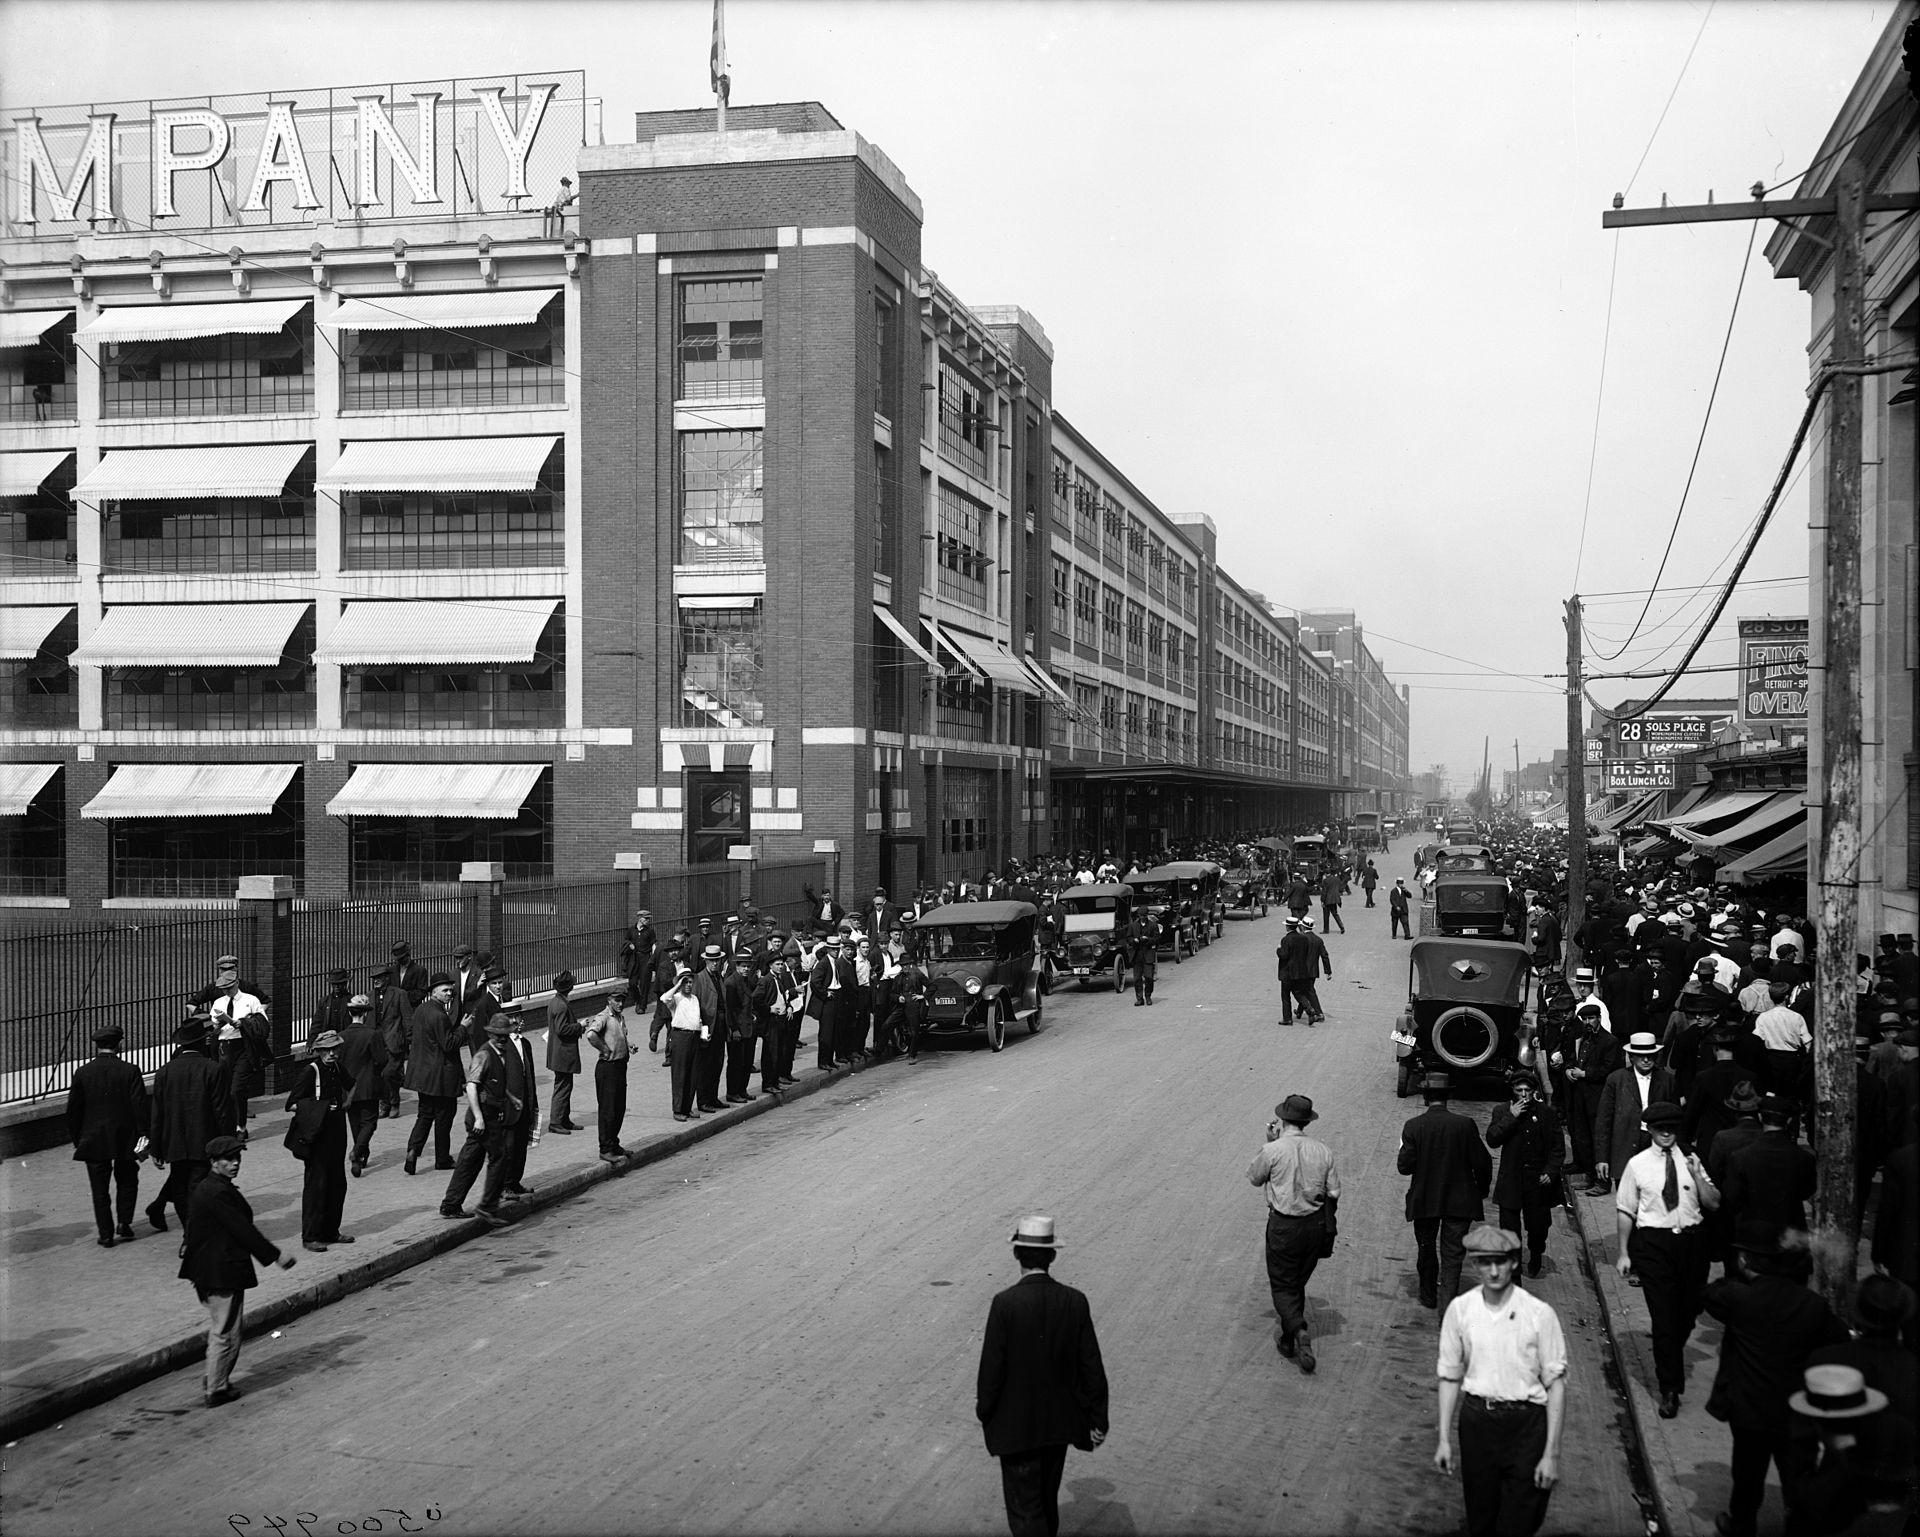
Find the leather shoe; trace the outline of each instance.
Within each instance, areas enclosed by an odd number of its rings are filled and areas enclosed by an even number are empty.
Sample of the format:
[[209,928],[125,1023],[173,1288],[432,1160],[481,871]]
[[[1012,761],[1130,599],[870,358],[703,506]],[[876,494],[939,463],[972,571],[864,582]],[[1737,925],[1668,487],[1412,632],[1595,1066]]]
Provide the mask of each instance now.
[[328,1243],[310,1241],[303,1243],[303,1248],[309,1252],[318,1253],[328,1252]]
[[1316,1371],[1317,1361],[1309,1340],[1304,1334],[1296,1341],[1296,1361],[1303,1373],[1311,1375]]
[[1676,1418],[1679,1411],[1679,1394],[1670,1392],[1662,1395],[1659,1402],[1658,1411],[1659,1417],[1666,1419]]
[[403,1166],[405,1174],[412,1176],[418,1173],[416,1156],[410,1155],[405,1158]]

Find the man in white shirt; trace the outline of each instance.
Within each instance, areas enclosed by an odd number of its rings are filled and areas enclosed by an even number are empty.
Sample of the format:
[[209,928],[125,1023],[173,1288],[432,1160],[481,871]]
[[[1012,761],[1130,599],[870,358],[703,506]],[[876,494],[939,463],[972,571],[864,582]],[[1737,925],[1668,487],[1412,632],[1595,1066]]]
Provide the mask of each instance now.
[[1453,1420],[1459,1408],[1459,1467],[1470,1537],[1491,1537],[1495,1533],[1528,1537],[1542,1526],[1557,1473],[1568,1355],[1563,1332],[1552,1307],[1514,1284],[1522,1246],[1519,1236],[1507,1230],[1480,1224],[1463,1240],[1468,1259],[1478,1272],[1481,1286],[1452,1300],[1443,1318],[1438,1355],[1438,1441],[1432,1462],[1443,1474],[1454,1471]]
[[1706,1210],[1718,1208],[1721,1195],[1692,1151],[1681,1156],[1676,1146],[1684,1114],[1678,1104],[1661,1100],[1647,1106],[1643,1118],[1653,1143],[1628,1159],[1616,1195],[1619,1273],[1637,1278],[1647,1303],[1661,1418],[1675,1418],[1684,1382],[1684,1351],[1699,1310],[1709,1262],[1703,1225]]

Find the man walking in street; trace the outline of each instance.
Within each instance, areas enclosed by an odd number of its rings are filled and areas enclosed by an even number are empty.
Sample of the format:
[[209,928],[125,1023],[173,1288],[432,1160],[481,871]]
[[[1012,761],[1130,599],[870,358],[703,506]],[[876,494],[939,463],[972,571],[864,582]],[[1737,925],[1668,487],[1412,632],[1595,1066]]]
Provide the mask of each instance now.
[[254,1261],[273,1264],[286,1271],[294,1267],[295,1259],[267,1239],[254,1224],[251,1207],[236,1188],[243,1146],[235,1136],[217,1136],[204,1147],[210,1170],[194,1190],[179,1276],[193,1283],[199,1300],[208,1310],[208,1343],[203,1383],[205,1407],[217,1407],[239,1396],[228,1383],[242,1343],[244,1291],[257,1285]]
[[1068,1445],[1090,1452],[1105,1440],[1108,1430],[1108,1384],[1086,1296],[1052,1279],[1048,1270],[1057,1252],[1054,1218],[1035,1215],[1019,1219],[1012,1241],[1022,1280],[993,1297],[978,1370],[976,1407],[989,1453],[1000,1460],[1007,1520],[1013,1537],[1055,1537],[1059,1524],[1058,1495]]
[[1479,1275],[1480,1287],[1451,1301],[1442,1322],[1438,1363],[1438,1444],[1432,1461],[1443,1474],[1454,1470],[1453,1420],[1459,1408],[1458,1455],[1469,1537],[1530,1537],[1542,1526],[1558,1471],[1568,1354],[1563,1332],[1552,1307],[1515,1285],[1522,1241],[1515,1232],[1481,1225],[1467,1234],[1463,1244]]
[[626,1109],[628,1072],[631,1048],[626,1019],[624,994],[616,993],[608,996],[606,1009],[589,1023],[583,1037],[598,1055],[594,1076],[600,1159],[611,1163],[627,1155],[618,1141]]
[[452,977],[442,972],[432,974],[430,996],[416,1008],[411,1018],[411,1039],[405,1083],[417,1096],[416,1119],[409,1135],[404,1163],[405,1173],[414,1175],[430,1129],[433,1134],[436,1170],[450,1171],[455,1167],[450,1145],[452,1123],[465,1076],[460,1054],[460,1039],[451,1014],[455,985]]
[[1388,903],[1391,924],[1390,937],[1412,938],[1410,923],[1410,894],[1403,878],[1396,878],[1394,886],[1388,893]]
[[1330,1255],[1336,1235],[1340,1183],[1331,1152],[1324,1144],[1306,1135],[1306,1127],[1318,1117],[1308,1096],[1291,1094],[1275,1108],[1275,1118],[1267,1127],[1267,1139],[1248,1168],[1249,1183],[1262,1188],[1268,1207],[1265,1244],[1267,1272],[1278,1323],[1274,1341],[1280,1355],[1294,1359],[1305,1374],[1314,1373],[1317,1363],[1306,1321],[1306,1287],[1320,1259]]
[[[570,995],[576,980],[570,970],[563,970],[552,978],[554,994],[547,1007],[546,1064],[553,1076],[549,1130],[564,1135],[582,1129],[570,1120],[571,1102],[575,1076],[582,1070],[579,1042],[585,1026],[573,1017]],[[632,1002],[633,988],[630,978],[628,997]],[[651,951],[649,947],[646,964],[651,968]]]
[[[119,1026],[109,1025],[93,1032],[96,1055],[74,1072],[67,1101],[67,1126],[75,1160],[87,1165],[99,1246],[111,1248],[117,1238],[131,1241],[138,1186],[138,1151],[147,1138],[149,1121],[148,1097],[142,1072],[119,1055],[123,1034]],[[110,1206],[109,1183],[114,1181],[117,1201]]]
[[1413,1224],[1417,1249],[1417,1273],[1420,1303],[1430,1309],[1449,1303],[1458,1293],[1464,1255],[1463,1240],[1470,1226],[1480,1220],[1492,1179],[1492,1160],[1473,1120],[1449,1110],[1450,1078],[1443,1072],[1430,1072],[1421,1086],[1427,1110],[1405,1123],[1397,1159],[1398,1172],[1411,1177],[1405,1204],[1406,1219]]

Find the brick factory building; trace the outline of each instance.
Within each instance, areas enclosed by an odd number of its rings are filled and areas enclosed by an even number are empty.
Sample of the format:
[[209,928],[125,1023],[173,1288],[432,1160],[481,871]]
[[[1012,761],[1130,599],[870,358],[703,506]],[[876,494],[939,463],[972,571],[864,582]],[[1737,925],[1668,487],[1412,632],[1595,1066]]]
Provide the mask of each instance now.
[[577,73],[129,108],[44,109],[0,142],[14,187],[0,231],[0,698],[0,901],[77,907],[221,902],[240,874],[284,874],[312,901],[438,885],[480,860],[520,882],[721,861],[744,844],[771,861],[834,846],[843,891],[910,887],[1077,845],[1148,851],[1165,841],[1398,805],[1407,791],[1405,708],[1349,615],[1288,617],[1220,567],[1213,522],[1193,508],[1162,512],[1053,403],[1051,341],[1023,309],[967,306],[921,261],[921,203],[887,157],[816,104],[735,108],[722,138],[710,112],[642,113],[633,144],[600,145]]

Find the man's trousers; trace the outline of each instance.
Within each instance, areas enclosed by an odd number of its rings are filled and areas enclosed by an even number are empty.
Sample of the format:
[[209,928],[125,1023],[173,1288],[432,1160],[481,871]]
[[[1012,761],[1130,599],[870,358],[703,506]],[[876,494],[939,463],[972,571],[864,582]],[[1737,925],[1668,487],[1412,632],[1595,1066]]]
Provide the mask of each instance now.
[[1435,1296],[1442,1312],[1458,1293],[1464,1258],[1464,1239],[1474,1219],[1466,1218],[1415,1218],[1413,1224],[1417,1249],[1417,1275],[1422,1299]]
[[[94,1214],[99,1236],[112,1237],[116,1223],[122,1227],[131,1225],[137,1201],[139,1167],[137,1159],[127,1156],[106,1161],[89,1161],[87,1165]],[[109,1205],[109,1180],[116,1181],[115,1195],[118,1199]]]
[[[621,1152],[619,1138],[626,1111],[629,1057],[616,1060],[603,1058],[595,1063],[594,1076],[599,1151],[603,1154]],[[697,1032],[672,1032],[676,1037],[682,1035],[697,1036]]]
[[1548,1444],[1546,1406],[1525,1402],[1489,1409],[1483,1399],[1463,1394],[1458,1427],[1459,1460],[1469,1537],[1532,1537],[1544,1523],[1551,1491],[1534,1487],[1534,1471]]
[[1305,1290],[1318,1262],[1325,1235],[1325,1213],[1318,1212],[1296,1218],[1269,1209],[1266,1228],[1266,1263],[1270,1288],[1283,1339],[1290,1341],[1306,1333]]

